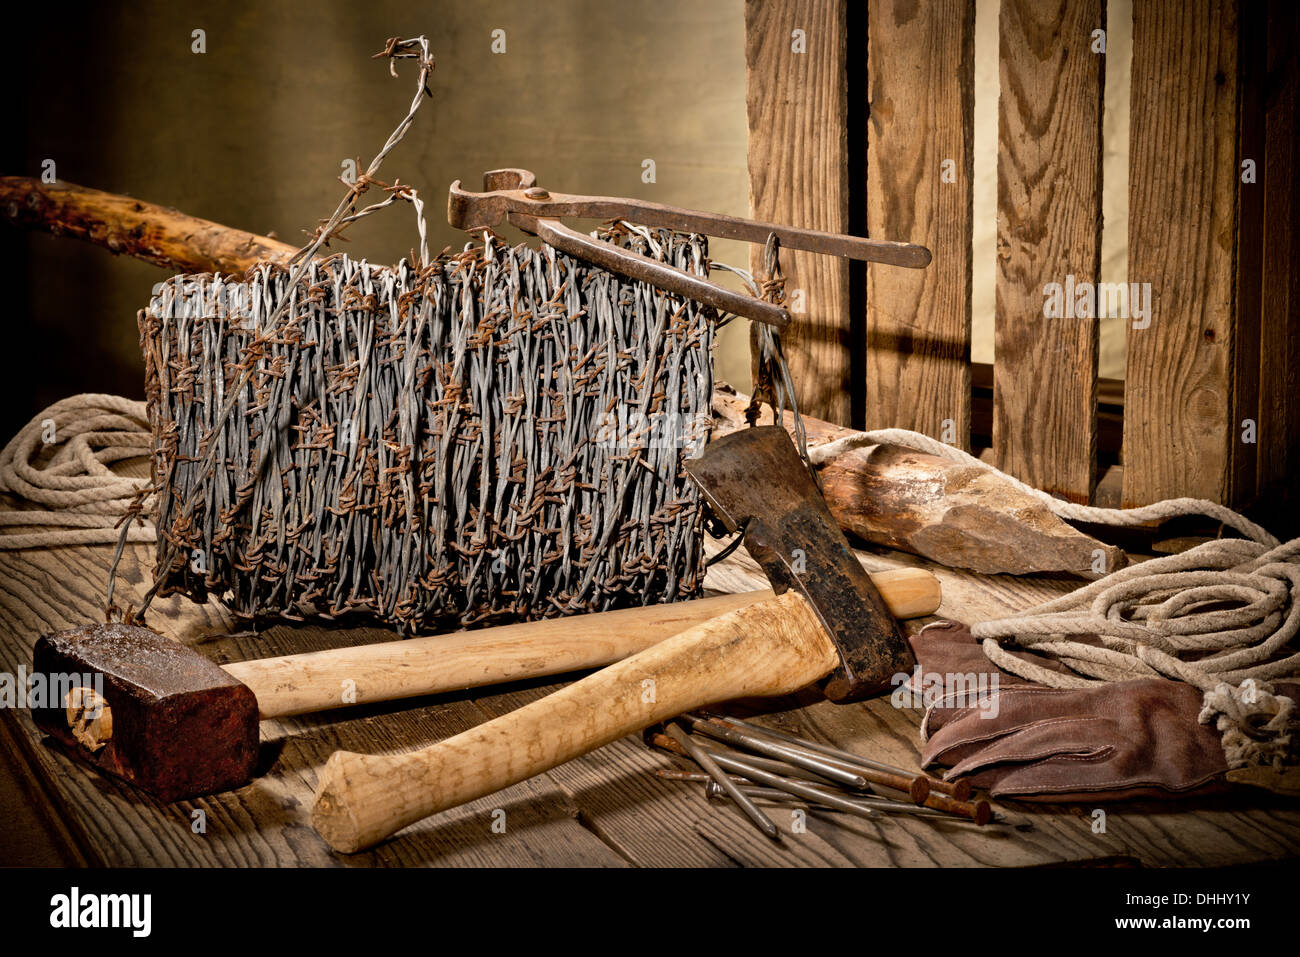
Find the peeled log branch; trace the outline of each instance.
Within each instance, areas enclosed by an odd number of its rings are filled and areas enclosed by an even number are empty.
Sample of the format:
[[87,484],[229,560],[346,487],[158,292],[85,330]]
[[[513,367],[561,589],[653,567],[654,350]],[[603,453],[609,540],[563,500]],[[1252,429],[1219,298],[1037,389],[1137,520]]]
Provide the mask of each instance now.
[[[986,471],[894,446],[871,446],[848,451],[819,467],[830,509],[843,529],[873,543],[918,554],[949,566],[980,572],[1021,574],[1064,572],[1093,578],[1098,553],[1110,571],[1127,563],[1123,552],[1082,533],[1057,518],[1042,502],[1017,490]],[[262,258],[285,262],[297,250],[288,244],[187,215],[170,208],[67,183],[47,184],[23,177],[0,177],[0,209],[12,224],[57,235],[70,235],[177,272],[241,273]],[[748,398],[722,387],[714,393],[714,411],[720,433],[742,427]],[[804,418],[811,446],[845,436],[852,431],[817,419]]]
[[[988,470],[893,445],[872,445],[851,449],[817,466],[829,507],[840,527],[866,541],[926,557],[943,565],[988,574],[1070,573],[1090,579],[1124,566],[1128,560],[1122,550],[1084,534],[1057,517],[1041,500],[1026,494]],[[714,393],[715,429],[724,433],[743,427],[748,397],[722,387]],[[852,430],[804,416],[810,448],[853,434]]]
[[104,247],[115,253],[128,255],[177,272],[208,272],[241,273],[260,260],[287,261],[297,249],[285,243],[181,213],[174,209],[65,182],[48,184],[26,177],[0,177],[0,209],[11,224],[60,236],[72,236]]

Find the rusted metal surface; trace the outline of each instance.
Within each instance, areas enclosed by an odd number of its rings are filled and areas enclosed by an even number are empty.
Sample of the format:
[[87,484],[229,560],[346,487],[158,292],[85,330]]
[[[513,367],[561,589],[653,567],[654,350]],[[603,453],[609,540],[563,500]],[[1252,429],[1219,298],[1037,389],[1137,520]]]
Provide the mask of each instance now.
[[476,193],[462,189],[459,179],[449,188],[448,219],[452,226],[463,229],[493,228],[505,221],[539,237],[556,248],[610,270],[780,329],[791,321],[788,312],[778,304],[752,299],[655,261],[595,242],[560,222],[564,218],[630,220],[644,225],[764,244],[773,236],[784,247],[911,268],[923,268],[932,260],[929,250],[916,244],[882,241],[748,220],[722,214],[691,210],[635,199],[554,193],[537,185],[535,175],[527,169],[505,168],[484,173],[484,192]]
[[[738,791],[745,806],[755,807],[754,800],[781,801],[796,798],[812,807],[832,809],[872,819],[883,812],[943,820],[963,818],[983,827],[994,818],[989,801],[960,801],[941,793],[931,793],[928,788],[912,788],[902,781],[847,784],[789,762],[789,755],[779,759],[752,754],[755,738],[749,737],[727,741],[735,751],[720,751],[697,743],[692,746],[689,737],[671,733],[674,726],[668,725],[668,735],[653,726],[642,735],[647,745],[699,763],[699,753],[705,755],[718,773],[696,774],[688,772],[658,770],[658,776],[671,780],[705,783],[705,794],[711,798],[728,797],[735,801]],[[911,804],[880,793],[881,789],[909,794]],[[691,726],[698,733],[712,722],[694,721]],[[918,774],[914,780],[929,782],[929,777]]]
[[733,313],[764,324],[782,328],[789,324],[790,318],[784,307],[724,288],[710,281],[593,239],[555,220],[542,219],[512,215],[511,222],[540,238],[549,245],[570,255],[610,271],[701,302],[721,311]]
[[[833,758],[843,764],[889,773],[905,778],[909,778],[923,772],[912,772],[900,767],[881,762],[865,756],[806,738],[797,737],[766,726],[753,723],[734,717],[702,712],[703,716],[713,723],[743,729],[768,738],[783,742],[805,751]],[[965,801],[970,798],[972,789],[968,778],[950,782],[926,774],[928,790],[946,794],[960,801]]]
[[750,801],[733,780],[713,760],[707,750],[701,747],[675,723],[670,723],[665,726],[666,734],[679,744],[694,761],[707,772],[712,782],[722,789],[744,812],[761,832],[773,840],[780,840],[780,832],[772,821]]
[[94,751],[75,739],[61,695],[49,696],[31,711],[35,724],[80,759],[149,792],[165,802],[236,787],[247,781],[256,766],[259,739],[257,703],[251,690],[203,656],[148,629],[117,623],[82,627],[39,638],[34,649],[33,674],[42,676],[47,689],[102,677],[102,698],[113,717],[111,738]]
[[[176,277],[141,315],[157,496],[159,594],[219,595],[241,615],[373,615],[411,633],[444,624],[556,615],[692,596],[702,579],[702,502],[680,465],[686,449],[706,439],[712,387],[711,350],[717,314],[707,307],[591,267],[551,249],[509,248],[490,234],[485,244],[436,259],[427,269],[373,267],[339,256],[310,263],[301,282],[290,288],[284,267],[262,266],[247,276],[248,300],[225,312],[214,305],[230,290],[209,276]],[[612,227],[605,238],[703,275],[708,268],[705,240],[661,231]]]
[[840,652],[841,665],[822,687],[828,698],[838,701],[853,700],[885,689],[894,674],[910,672],[913,662],[910,649],[895,620],[831,516],[808,470],[783,427],[763,426],[738,432],[713,440],[698,457],[686,461],[686,469],[698,483],[717,516],[732,531],[744,530],[746,548],[762,565],[778,594],[793,587],[803,594]]

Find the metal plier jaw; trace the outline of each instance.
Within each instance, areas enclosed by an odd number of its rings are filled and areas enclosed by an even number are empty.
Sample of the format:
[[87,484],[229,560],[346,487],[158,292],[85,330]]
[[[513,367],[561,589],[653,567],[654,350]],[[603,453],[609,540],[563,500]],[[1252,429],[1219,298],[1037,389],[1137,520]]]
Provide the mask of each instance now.
[[459,180],[450,185],[447,220],[455,229],[476,230],[495,227],[506,221],[561,251],[615,273],[712,306],[717,309],[781,328],[791,321],[785,308],[723,287],[711,281],[628,250],[595,239],[561,223],[562,218],[621,219],[645,225],[763,244],[774,233],[783,247],[911,268],[923,268],[932,261],[928,248],[909,243],[876,240],[760,222],[714,213],[690,210],[636,199],[553,193],[536,185],[536,176],[526,169],[504,168],[484,173],[484,192],[464,191]]

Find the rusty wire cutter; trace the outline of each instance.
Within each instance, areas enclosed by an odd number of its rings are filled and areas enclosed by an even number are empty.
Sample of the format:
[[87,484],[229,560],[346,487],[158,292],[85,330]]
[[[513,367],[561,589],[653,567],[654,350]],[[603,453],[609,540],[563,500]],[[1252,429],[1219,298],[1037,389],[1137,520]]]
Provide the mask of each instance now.
[[780,328],[790,323],[789,313],[782,307],[723,287],[711,281],[584,234],[559,222],[566,217],[630,221],[640,224],[764,244],[773,233],[783,247],[911,268],[923,268],[932,261],[928,248],[910,243],[875,240],[749,220],[727,215],[679,208],[637,199],[553,193],[536,185],[536,176],[527,169],[503,168],[484,173],[484,193],[465,191],[458,180],[449,187],[448,220],[453,227],[469,230],[497,227],[503,220],[568,254],[608,270],[729,312]]

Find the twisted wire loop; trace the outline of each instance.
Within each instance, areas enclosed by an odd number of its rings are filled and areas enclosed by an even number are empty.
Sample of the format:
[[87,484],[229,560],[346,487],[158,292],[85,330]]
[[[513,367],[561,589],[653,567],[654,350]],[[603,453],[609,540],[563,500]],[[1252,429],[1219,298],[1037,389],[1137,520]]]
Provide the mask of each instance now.
[[[532,618],[672,600],[697,594],[703,575],[703,506],[682,460],[708,439],[713,383],[711,357],[717,313],[709,307],[615,275],[548,248],[512,247],[489,232],[457,254],[444,253],[425,268],[375,266],[340,255],[309,263],[296,284],[286,268],[262,263],[240,281],[209,275],[175,276],[140,314],[156,502],[158,594],[217,595],[241,616],[330,617],[359,612],[393,624],[404,633],[505,618]],[[598,236],[702,276],[708,273],[707,239],[615,223]]]
[[[750,327],[750,349],[753,384],[750,402],[745,411],[746,422],[751,426],[759,424],[762,404],[766,403],[771,411],[773,424],[783,424],[787,406],[791,413],[792,439],[819,487],[820,480],[812,464],[807,446],[806,430],[799,413],[794,385],[784,354],[780,334],[772,325],[753,322]],[[785,305],[785,279],[780,261],[780,245],[778,237],[773,232],[766,240],[763,255],[763,273],[757,277],[747,271],[717,262],[712,266],[734,273],[745,283],[756,298],[780,305]]]

